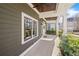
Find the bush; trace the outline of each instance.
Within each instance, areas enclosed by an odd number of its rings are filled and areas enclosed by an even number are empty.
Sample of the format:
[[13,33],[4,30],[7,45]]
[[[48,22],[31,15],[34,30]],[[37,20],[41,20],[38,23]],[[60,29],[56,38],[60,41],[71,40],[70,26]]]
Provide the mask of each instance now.
[[63,33],[63,30],[60,30],[59,33],[59,37],[61,37]]
[[53,30],[48,30],[47,29],[46,34],[54,34],[55,35],[56,34],[56,30],[52,29]]
[[60,44],[60,48],[62,55],[69,56],[79,56],[79,37],[76,37],[71,34],[70,34],[66,36],[63,36],[61,41]]

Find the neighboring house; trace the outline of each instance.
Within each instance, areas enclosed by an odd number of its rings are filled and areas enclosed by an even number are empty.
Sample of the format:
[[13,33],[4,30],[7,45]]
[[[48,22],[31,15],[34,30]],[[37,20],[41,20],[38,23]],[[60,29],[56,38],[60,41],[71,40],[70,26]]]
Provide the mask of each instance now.
[[70,32],[75,32],[73,33],[78,32],[79,32],[79,24],[78,26],[79,22],[79,18],[78,14],[73,17],[68,18],[67,21],[67,31]]
[[67,31],[69,32],[73,32],[74,28],[74,18],[68,18],[67,21]]
[[76,24],[75,22],[76,28],[74,29],[79,30],[79,13],[75,16],[75,19],[74,17]]
[[79,12],[76,16],[75,14],[74,21],[75,19],[74,24],[74,32],[73,30],[74,34],[75,34],[79,35]]

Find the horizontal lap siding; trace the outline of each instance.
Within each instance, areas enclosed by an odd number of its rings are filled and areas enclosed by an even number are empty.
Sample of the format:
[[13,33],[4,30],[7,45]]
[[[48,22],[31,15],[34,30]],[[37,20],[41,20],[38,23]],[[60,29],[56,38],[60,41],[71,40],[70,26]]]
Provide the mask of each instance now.
[[[26,4],[0,4],[0,55],[19,55],[26,49],[30,46],[36,41],[38,40],[38,37],[34,39],[23,45],[21,43],[21,13],[22,11],[37,19],[39,19],[37,14],[34,12],[36,11],[34,11]],[[40,23],[39,26],[41,26]],[[40,30],[39,31],[40,33]]]

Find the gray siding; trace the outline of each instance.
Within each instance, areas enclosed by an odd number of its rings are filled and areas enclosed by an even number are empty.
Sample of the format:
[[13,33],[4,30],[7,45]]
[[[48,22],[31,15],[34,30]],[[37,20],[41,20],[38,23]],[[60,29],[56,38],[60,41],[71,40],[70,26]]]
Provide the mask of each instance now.
[[10,56],[16,55],[14,56],[20,55],[23,51],[29,47],[41,37],[41,21],[39,21],[39,31],[38,29],[39,33],[39,37],[36,38],[23,45],[21,43],[21,13],[22,11],[35,18],[38,20],[39,20],[39,18],[36,12],[31,9],[27,4],[0,4],[0,55],[7,56],[9,55]]

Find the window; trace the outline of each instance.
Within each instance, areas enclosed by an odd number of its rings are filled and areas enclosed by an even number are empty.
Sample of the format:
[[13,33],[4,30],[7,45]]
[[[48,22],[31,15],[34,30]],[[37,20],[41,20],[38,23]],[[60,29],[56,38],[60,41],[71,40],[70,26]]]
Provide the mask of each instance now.
[[28,40],[28,39],[32,38],[32,19],[31,19],[24,17],[24,41]]
[[38,20],[37,20],[32,17],[28,15],[23,12],[22,13],[22,44],[24,44],[29,41],[38,36]]

